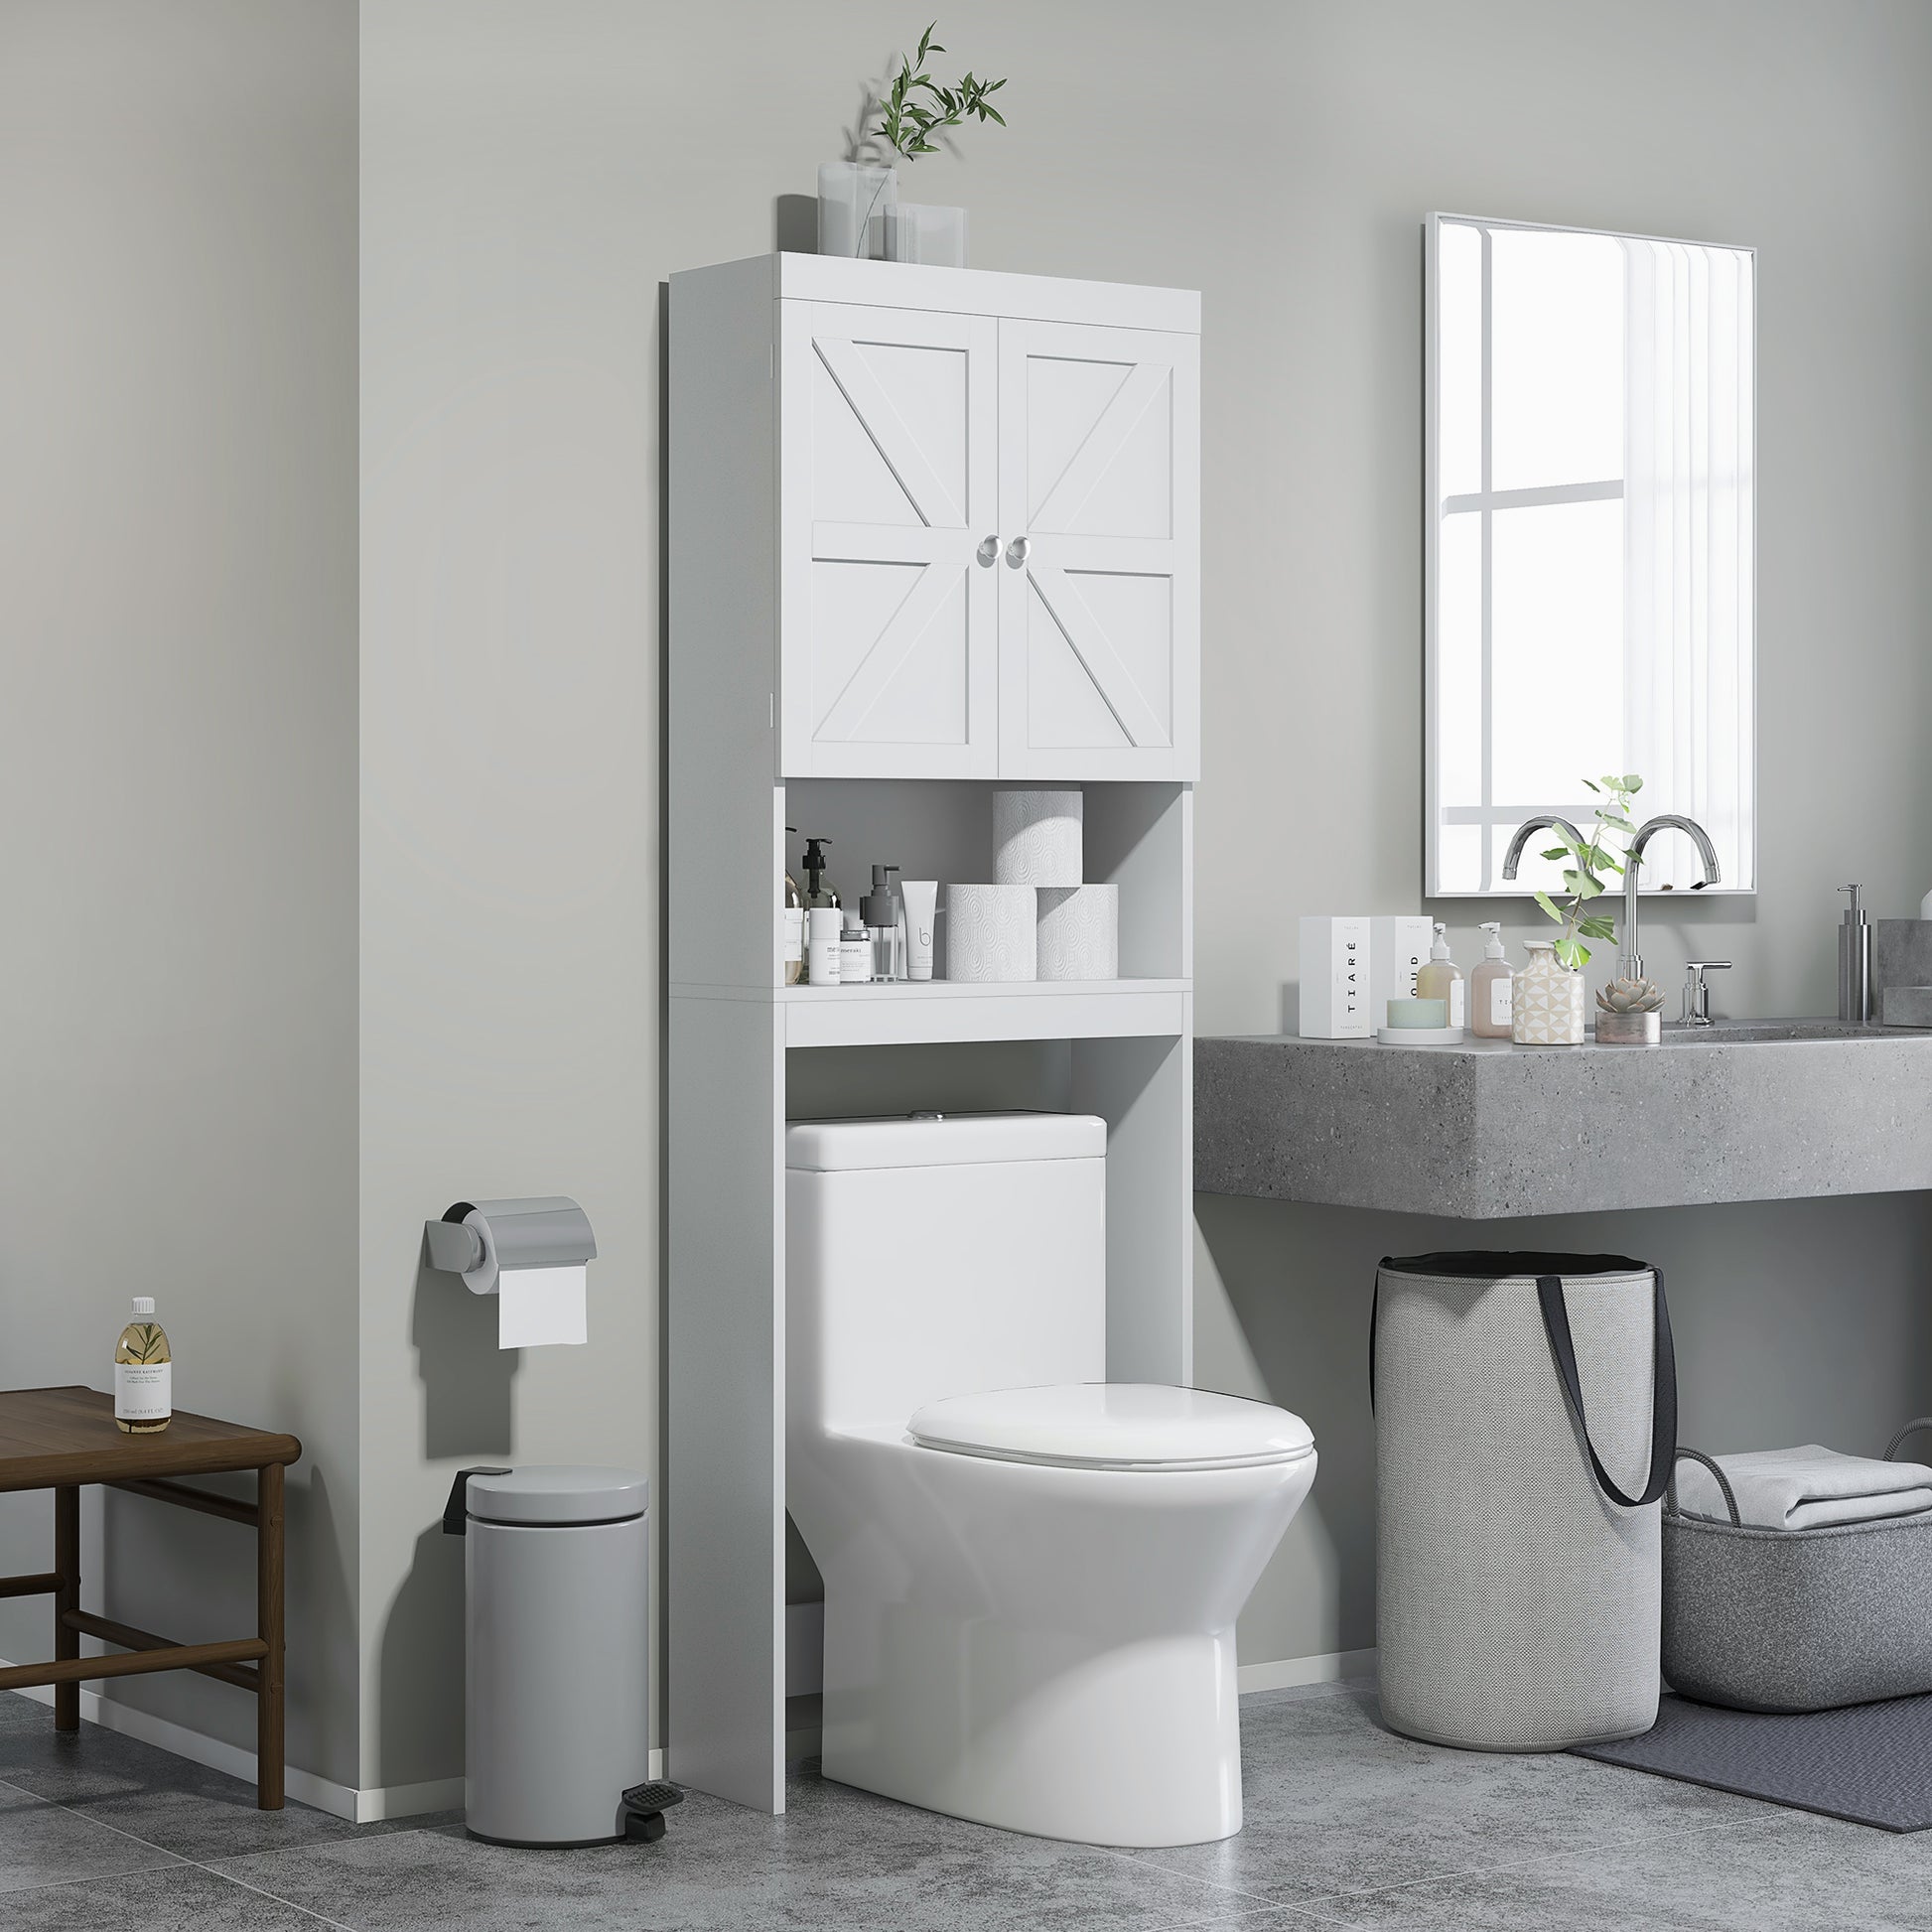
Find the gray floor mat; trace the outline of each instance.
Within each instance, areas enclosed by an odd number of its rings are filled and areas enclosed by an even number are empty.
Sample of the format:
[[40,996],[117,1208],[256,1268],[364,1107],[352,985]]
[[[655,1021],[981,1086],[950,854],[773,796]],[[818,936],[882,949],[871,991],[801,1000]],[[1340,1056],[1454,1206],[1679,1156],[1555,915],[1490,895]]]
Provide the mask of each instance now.
[[1737,1712],[1673,1696],[1663,1698],[1656,1726],[1639,1737],[1575,1749],[1578,1755],[1899,1833],[1932,1828],[1932,1694],[1812,1714],[1772,1715]]

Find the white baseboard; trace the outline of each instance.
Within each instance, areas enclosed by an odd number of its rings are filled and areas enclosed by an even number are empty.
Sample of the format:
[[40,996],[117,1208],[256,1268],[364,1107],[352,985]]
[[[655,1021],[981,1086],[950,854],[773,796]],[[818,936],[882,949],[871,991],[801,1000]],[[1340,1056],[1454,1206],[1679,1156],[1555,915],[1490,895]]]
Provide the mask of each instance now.
[[1378,1650],[1371,1648],[1240,1666],[1237,1674],[1238,1690],[1247,1693],[1334,1682],[1375,1674]]
[[[291,1765],[285,1769],[285,1788],[289,1798],[358,1825],[463,1808],[464,1779],[457,1777],[400,1785],[359,1788],[344,1785]],[[256,1780],[256,1753],[124,1704],[102,1699],[97,1692],[83,1685],[80,1690],[80,1715],[86,1721],[170,1752],[188,1760],[251,1783]],[[650,1750],[646,1775],[654,1779],[664,1776],[662,1749]],[[20,1693],[50,1707],[54,1700],[52,1687],[35,1687]]]

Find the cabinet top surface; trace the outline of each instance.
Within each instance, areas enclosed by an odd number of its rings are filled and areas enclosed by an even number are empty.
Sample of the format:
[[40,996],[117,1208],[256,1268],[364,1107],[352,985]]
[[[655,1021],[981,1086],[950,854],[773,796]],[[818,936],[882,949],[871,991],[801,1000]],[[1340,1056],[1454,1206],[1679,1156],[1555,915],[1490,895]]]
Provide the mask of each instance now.
[[795,253],[781,253],[678,272],[671,280],[721,275],[756,276],[761,266],[769,275],[771,298],[833,302],[1113,326],[1197,335],[1200,329],[1200,296],[1193,291],[976,269],[960,269]]

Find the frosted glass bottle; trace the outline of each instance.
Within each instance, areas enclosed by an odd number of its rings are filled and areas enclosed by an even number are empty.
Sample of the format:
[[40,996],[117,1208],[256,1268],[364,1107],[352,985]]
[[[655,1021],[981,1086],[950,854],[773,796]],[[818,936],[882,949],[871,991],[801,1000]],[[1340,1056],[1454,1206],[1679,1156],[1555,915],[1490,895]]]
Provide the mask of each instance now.
[[150,1297],[135,1297],[132,1303],[133,1317],[121,1332],[115,1351],[114,1390],[115,1421],[121,1432],[131,1434],[159,1433],[167,1428],[172,1416],[171,1349],[164,1329],[154,1320],[155,1301]]
[[1472,1032],[1479,1037],[1510,1038],[1513,1034],[1513,970],[1505,956],[1501,938],[1501,922],[1484,922],[1481,928],[1488,936],[1484,957],[1471,974],[1470,1015]]

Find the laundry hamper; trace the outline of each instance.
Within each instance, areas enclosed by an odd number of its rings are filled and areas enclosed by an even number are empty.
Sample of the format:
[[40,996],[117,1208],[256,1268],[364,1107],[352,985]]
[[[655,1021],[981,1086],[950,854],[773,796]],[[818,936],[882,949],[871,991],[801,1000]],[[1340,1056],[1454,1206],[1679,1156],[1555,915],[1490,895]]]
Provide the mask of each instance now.
[[[1680,1511],[1674,1491],[1664,1506],[1662,1667],[1672,1689],[1700,1701],[1755,1712],[1798,1713],[1932,1692],[1932,1512],[1797,1531],[1740,1525],[1729,1483],[1714,1459],[1685,1449],[1717,1477],[1730,1520],[1720,1521]],[[1918,1418],[1899,1431],[1885,1452],[1889,1460],[1914,1432],[1932,1430],[1932,1418]]]
[[1638,1734],[1654,1725],[1659,1697],[1660,1500],[1671,1477],[1676,1438],[1675,1368],[1662,1275],[1628,1257],[1474,1252],[1383,1260],[1371,1323],[1370,1370],[1376,1429],[1379,1675],[1382,1712],[1393,1728],[1429,1741],[1479,1749],[1539,1751]]

